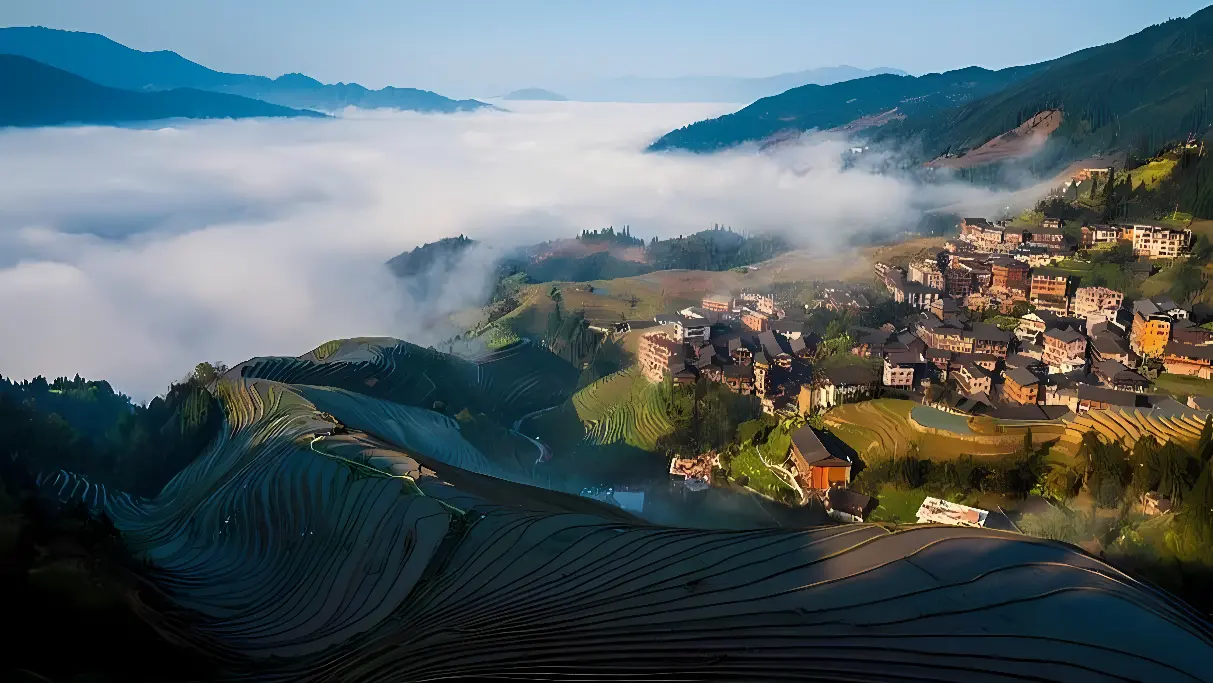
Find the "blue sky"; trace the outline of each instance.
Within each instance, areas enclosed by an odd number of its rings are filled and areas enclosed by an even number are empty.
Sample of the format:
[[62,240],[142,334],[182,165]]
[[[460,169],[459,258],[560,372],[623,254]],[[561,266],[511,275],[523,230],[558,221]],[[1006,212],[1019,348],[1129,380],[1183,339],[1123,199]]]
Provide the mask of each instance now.
[[170,49],[215,69],[274,76],[296,70],[326,81],[357,81],[372,87],[391,85],[420,87],[460,96],[490,96],[504,89],[532,86],[559,88],[562,83],[625,75],[656,76],[709,75],[759,76],[843,63],[861,67],[892,66],[916,73],[946,70],[972,64],[994,68],[1049,59],[1089,46],[1114,40],[1171,17],[1187,16],[1207,4],[1200,0],[1099,0],[1049,3],[991,0],[863,0],[856,2],[801,0],[610,0],[434,0],[426,3],[401,0],[3,0],[0,4],[0,25],[37,25],[97,32],[141,50]]

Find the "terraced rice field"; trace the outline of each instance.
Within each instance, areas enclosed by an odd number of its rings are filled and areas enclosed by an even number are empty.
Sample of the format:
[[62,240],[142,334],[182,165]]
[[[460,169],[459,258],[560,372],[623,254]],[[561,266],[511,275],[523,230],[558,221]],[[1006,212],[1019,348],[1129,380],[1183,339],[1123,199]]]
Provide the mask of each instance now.
[[586,441],[595,445],[605,445],[622,442],[646,450],[654,450],[658,439],[671,431],[673,427],[666,417],[665,408],[658,395],[658,386],[647,381],[633,368],[603,378],[577,392],[571,400],[586,429]]
[[521,341],[521,337],[511,328],[507,325],[495,323],[487,328],[483,334],[486,346],[490,349],[497,350],[504,348]]
[[507,407],[510,415],[520,416],[534,410],[561,403],[567,399],[576,382],[578,371],[567,362],[543,349],[531,344],[520,343],[475,360],[478,372],[477,385],[481,395],[489,405]]
[[1066,424],[1066,430],[1058,445],[1060,449],[1076,453],[1080,447],[1083,434],[1091,430],[1107,441],[1117,440],[1129,449],[1146,434],[1152,435],[1162,443],[1173,440],[1186,447],[1192,447],[1198,439],[1203,428],[1206,414],[1193,411],[1173,416],[1160,415],[1140,410],[1109,409],[1091,411],[1081,414]]
[[855,450],[862,459],[897,457],[905,456],[912,442],[913,433],[908,423],[909,410],[915,405],[912,401],[876,400],[837,406],[826,413],[825,420],[831,431]]
[[967,454],[978,456],[994,456],[1013,452],[1020,447],[1024,427],[1031,427],[1037,443],[1058,436],[1061,430],[1052,423],[1024,423],[1007,425],[1008,437],[1004,443],[984,443],[962,434],[932,434],[919,431],[910,424],[910,412],[917,404],[912,401],[885,399],[836,406],[825,414],[825,421],[831,431],[857,452],[860,458],[866,460],[906,456],[913,445],[918,447],[919,457],[940,460],[948,460]]

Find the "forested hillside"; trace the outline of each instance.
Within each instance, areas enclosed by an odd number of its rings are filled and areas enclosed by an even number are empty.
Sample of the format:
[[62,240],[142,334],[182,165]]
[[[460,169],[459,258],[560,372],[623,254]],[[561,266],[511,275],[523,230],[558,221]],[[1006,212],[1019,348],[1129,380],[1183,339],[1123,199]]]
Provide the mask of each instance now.
[[1207,89],[1213,84],[1213,7],[1183,19],[1175,19],[1149,28],[1114,43],[1086,49],[1046,63],[1032,73],[983,98],[938,112],[916,114],[870,132],[872,141],[920,144],[924,159],[972,149],[1012,129],[1041,111],[1056,109],[1063,111],[1062,124],[1052,135],[1038,165],[1046,169],[1084,156],[1119,149],[1146,155],[1168,143],[1207,134],[1211,122]]
[[[681,149],[700,152],[717,150],[748,141],[762,140],[783,132],[833,128],[895,109],[897,114],[881,118],[881,124],[858,132],[868,140],[908,150],[912,160],[923,162],[945,155],[960,155],[1012,130],[1042,111],[1060,109],[1063,118],[1046,145],[1028,164],[1033,171],[1046,174],[1075,159],[1116,150],[1147,154],[1190,135],[1207,136],[1211,122],[1207,89],[1213,84],[1213,8],[1207,8],[1185,19],[1173,19],[1110,44],[1094,47],[1039,64],[993,72],[975,68],[918,77],[879,76],[827,86],[805,86],[757,102],[734,114],[696,123],[663,136],[652,145],[652,150]],[[963,174],[978,180],[1004,181],[998,170],[969,170]]]
[[1037,67],[1029,66],[992,71],[976,67],[917,77],[883,74],[825,86],[807,85],[761,99],[737,112],[714,119],[697,122],[666,134],[651,145],[650,151],[681,149],[696,152],[712,152],[746,142],[761,140],[788,131],[824,130],[843,126],[863,117],[872,117],[895,111],[896,117],[930,113],[984,96],[1030,74]]
[[48,382],[43,376],[18,383],[0,377],[0,441],[10,454],[36,460],[45,466],[81,473],[98,483],[136,495],[154,495],[178,471],[195,458],[215,434],[222,417],[213,396],[204,388],[223,369],[204,362],[187,378],[171,386],[163,397],[156,397],[146,405],[134,405],[127,396],[114,392],[108,382],[61,378]]
[[[498,266],[498,280],[511,277],[515,283],[580,282],[634,276],[654,271],[675,269],[726,270],[767,260],[791,248],[787,240],[777,235],[746,235],[716,224],[712,229],[663,241],[655,237],[646,243],[626,230],[617,232],[613,229],[585,231],[576,238],[578,244],[590,247],[586,250],[571,249],[554,251],[550,243],[521,248],[502,257]],[[398,277],[409,277],[434,269],[451,269],[475,241],[462,235],[426,244],[392,258],[386,264]],[[614,248],[638,250],[638,258],[624,259],[612,252]]]

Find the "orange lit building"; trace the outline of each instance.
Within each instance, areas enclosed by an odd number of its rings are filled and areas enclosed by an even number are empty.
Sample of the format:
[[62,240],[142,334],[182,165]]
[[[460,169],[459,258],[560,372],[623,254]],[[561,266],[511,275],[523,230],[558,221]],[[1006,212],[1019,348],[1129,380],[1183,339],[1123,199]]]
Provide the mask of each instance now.
[[805,487],[814,489],[823,490],[835,485],[845,486],[850,480],[851,462],[831,455],[810,427],[806,425],[792,433],[790,451],[797,477]]
[[1000,258],[991,263],[992,280],[991,285],[992,289],[1003,291],[1012,290],[1027,291],[1029,287],[1028,278],[1029,268],[1026,264],[1011,258]]
[[658,382],[662,381],[666,373],[672,374],[683,369],[683,357],[682,344],[670,338],[663,333],[653,333],[642,336],[639,348],[639,357],[642,374],[651,382]]
[[767,315],[757,311],[746,309],[741,316],[741,321],[744,326],[755,332],[762,332],[767,331],[770,327],[770,321]]
[[1143,357],[1156,357],[1162,355],[1170,339],[1172,321],[1170,317],[1162,314],[1148,314],[1141,311],[1135,311],[1130,334],[1130,346],[1134,352]]
[[1001,391],[1004,400],[1023,405],[1032,405],[1038,403],[1039,389],[1039,380],[1034,374],[1023,368],[1015,368],[1004,372],[1005,379]]
[[1036,308],[1046,310],[1063,316],[1068,314],[1068,303],[1069,275],[1063,271],[1042,268],[1032,272],[1030,284],[1030,301]]
[[731,300],[728,296],[716,295],[711,295],[703,297],[702,302],[702,308],[708,311],[719,312],[727,312],[731,310]]

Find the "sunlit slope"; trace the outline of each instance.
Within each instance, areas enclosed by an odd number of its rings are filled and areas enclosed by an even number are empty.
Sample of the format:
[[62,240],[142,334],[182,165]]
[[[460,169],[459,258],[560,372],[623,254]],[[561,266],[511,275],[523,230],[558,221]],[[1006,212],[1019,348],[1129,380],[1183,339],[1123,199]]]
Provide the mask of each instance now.
[[1195,411],[1187,411],[1170,414],[1134,409],[1111,408],[1086,412],[1065,423],[1066,430],[1060,440],[1059,446],[1074,453],[1080,450],[1083,435],[1089,431],[1094,431],[1106,442],[1116,441],[1131,450],[1138,440],[1147,435],[1153,436],[1160,443],[1174,441],[1185,448],[1193,448],[1198,441],[1208,414]]
[[704,531],[648,525],[609,505],[491,476],[500,464],[463,436],[467,424],[433,411],[315,382],[294,385],[234,373],[213,386],[226,417],[217,440],[153,500],[94,495],[137,553],[153,563],[156,586],[178,608],[157,616],[158,625],[224,661],[233,673],[248,680],[363,682],[459,680],[489,676],[551,681],[590,671],[597,680],[766,680],[810,675],[828,680],[1061,681],[1208,681],[1213,631],[1181,604],[1069,545],[991,530],[928,526],[892,531],[877,525],[845,525],[799,530]]
[[646,450],[654,450],[658,439],[672,431],[673,426],[668,420],[665,407],[659,396],[659,387],[643,378],[635,367],[608,376],[578,391],[571,400],[577,414],[585,427],[587,441],[595,445],[605,445],[622,442]]

